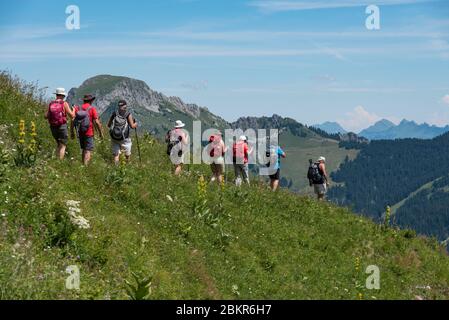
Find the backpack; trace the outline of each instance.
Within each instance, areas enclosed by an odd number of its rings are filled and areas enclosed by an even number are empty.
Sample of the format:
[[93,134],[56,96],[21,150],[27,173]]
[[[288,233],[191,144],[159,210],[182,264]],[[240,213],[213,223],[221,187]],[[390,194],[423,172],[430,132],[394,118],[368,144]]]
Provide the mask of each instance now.
[[233,163],[236,164],[242,164],[244,163],[245,155],[245,142],[240,142],[242,141],[235,143],[233,146]]
[[[182,141],[182,136],[178,135],[174,133],[175,129],[168,131],[166,136],[167,148],[167,155],[169,155],[170,156],[172,152],[172,149]],[[181,157],[182,155],[182,150],[179,150],[178,152],[178,156]]]
[[319,164],[317,163],[311,163],[308,170],[307,178],[314,184],[323,184],[324,182],[324,178],[319,167]]
[[266,167],[270,168],[272,164],[273,165],[276,165],[279,160],[279,158],[278,153],[276,148],[272,147],[270,147],[269,150],[266,151],[266,157],[270,160],[268,161],[270,162],[266,163]]
[[64,101],[61,99],[53,101],[49,104],[48,114],[48,118],[49,124],[53,127],[58,127],[67,123],[67,121],[64,108]]
[[[211,158],[214,158],[215,156],[215,151],[220,151],[221,149],[221,156],[224,156],[225,154],[222,149],[220,142],[220,137],[218,136],[212,135],[209,140],[210,145],[211,149],[209,154]],[[215,143],[213,142],[218,141]]]
[[92,106],[90,106],[85,110],[81,107],[78,108],[78,112],[76,113],[74,121],[74,125],[77,131],[78,135],[78,137],[83,136],[86,134],[90,127],[91,122],[90,115],[90,111],[92,108]]
[[125,116],[121,116],[119,112],[118,111],[112,116],[114,117],[109,131],[110,135],[112,139],[118,141],[122,141],[128,138],[129,138],[130,130],[129,124],[128,122],[128,118],[130,114],[129,112],[126,112]]

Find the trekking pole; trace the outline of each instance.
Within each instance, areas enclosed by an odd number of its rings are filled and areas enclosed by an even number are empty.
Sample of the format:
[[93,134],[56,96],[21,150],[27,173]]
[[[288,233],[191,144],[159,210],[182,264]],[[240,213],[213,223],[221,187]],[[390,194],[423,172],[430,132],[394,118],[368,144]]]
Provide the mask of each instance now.
[[142,164],[141,156],[140,145],[137,131],[137,128],[135,128],[136,139],[138,150],[139,162],[141,166]]

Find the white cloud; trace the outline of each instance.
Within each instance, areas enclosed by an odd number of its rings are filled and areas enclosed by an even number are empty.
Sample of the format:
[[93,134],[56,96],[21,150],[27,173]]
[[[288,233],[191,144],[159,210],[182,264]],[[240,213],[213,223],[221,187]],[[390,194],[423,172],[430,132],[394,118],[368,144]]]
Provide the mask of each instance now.
[[381,119],[379,116],[366,110],[365,110],[363,106],[356,106],[353,111],[346,113],[345,118],[338,120],[341,125],[349,130],[354,132],[358,132],[372,125]]
[[319,1],[315,0],[303,1],[285,0],[287,1],[262,0],[249,2],[249,5],[257,8],[265,12],[297,11],[305,10],[328,9],[342,8],[366,6],[374,4],[377,5],[399,5],[410,4],[435,1],[433,0],[371,0],[367,1],[357,0],[347,0],[325,1]]
[[446,95],[442,97],[442,102],[449,105],[449,94],[446,94]]

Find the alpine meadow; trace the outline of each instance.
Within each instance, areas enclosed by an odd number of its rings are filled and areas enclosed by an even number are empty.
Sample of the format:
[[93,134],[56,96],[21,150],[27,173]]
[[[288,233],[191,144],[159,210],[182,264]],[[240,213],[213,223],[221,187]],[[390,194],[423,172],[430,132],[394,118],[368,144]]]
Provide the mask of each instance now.
[[102,317],[132,317],[135,312],[151,318],[207,319],[224,318],[286,319],[304,316],[308,306],[315,317],[328,312],[334,318],[341,307],[343,317],[392,316],[384,306],[395,308],[403,319],[427,305],[421,318],[436,313],[436,306],[449,297],[449,0],[143,0],[0,1],[0,307],[19,317],[25,311],[33,316],[91,316],[90,307]]
[[[418,236],[412,230],[400,230],[385,223],[377,224],[344,208],[284,190],[272,193],[263,182],[254,181],[251,187],[239,188],[229,184],[216,185],[206,183],[210,173],[206,165],[191,166],[180,178],[171,175],[171,164],[165,153],[165,146],[149,134],[140,136],[142,165],[135,159],[130,165],[111,166],[108,139],[98,142],[98,149],[91,165],[85,168],[79,164],[79,149],[74,141],[69,142],[67,159],[62,162],[53,158],[53,141],[43,117],[47,107],[36,87],[2,72],[0,79],[1,141],[1,160],[0,299],[368,299],[449,299],[449,261],[445,249],[434,239]],[[77,266],[80,274],[79,291],[65,288],[68,266]],[[377,266],[380,273],[380,289],[369,290],[365,284],[370,274],[365,273],[370,266]]]

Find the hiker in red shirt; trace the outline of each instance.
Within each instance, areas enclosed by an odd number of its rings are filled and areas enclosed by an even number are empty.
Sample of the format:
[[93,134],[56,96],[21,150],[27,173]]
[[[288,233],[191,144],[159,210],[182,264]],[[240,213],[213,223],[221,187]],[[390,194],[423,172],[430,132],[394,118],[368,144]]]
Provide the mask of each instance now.
[[68,135],[67,116],[68,114],[72,120],[74,118],[75,114],[71,109],[68,103],[64,100],[66,96],[65,88],[57,88],[55,93],[56,99],[50,103],[47,113],[45,114],[45,118],[48,120],[52,134],[57,143],[56,154],[60,160],[63,160],[65,156],[65,152],[68,141]]
[[94,149],[94,140],[95,126],[100,134],[101,139],[103,139],[102,127],[96,108],[91,105],[95,98],[94,96],[90,95],[85,95],[83,99],[84,104],[80,107],[75,105],[75,119],[72,123],[71,131],[73,139],[75,135],[74,130],[75,128],[76,130],[82,151],[82,160],[83,164],[87,166],[90,161],[92,153]]
[[251,151],[248,146],[248,144],[246,136],[241,136],[238,142],[233,144],[233,160],[235,175],[236,180],[235,181],[236,186],[241,186],[242,182],[242,178],[248,185],[250,184],[249,175],[249,168],[248,164],[249,160],[249,155]]

